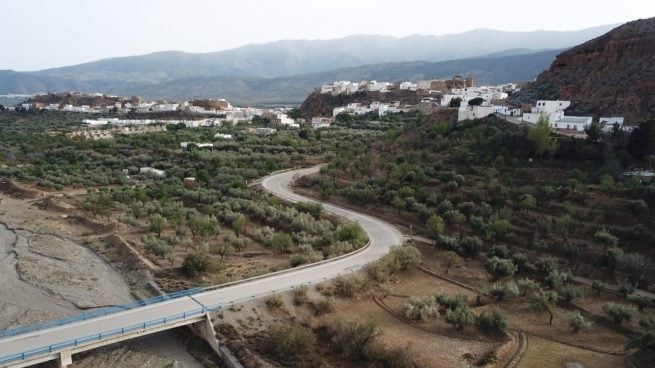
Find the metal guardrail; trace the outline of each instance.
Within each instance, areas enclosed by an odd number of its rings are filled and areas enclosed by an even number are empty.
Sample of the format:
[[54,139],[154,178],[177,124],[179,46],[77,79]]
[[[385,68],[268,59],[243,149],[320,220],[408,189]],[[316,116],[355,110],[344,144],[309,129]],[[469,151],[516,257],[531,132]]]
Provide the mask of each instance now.
[[103,308],[59,319],[47,321],[30,325],[11,328],[0,331],[0,339],[49,328],[60,326],[116,313],[168,300],[198,294],[202,290],[199,288],[192,288],[147,299],[135,301],[130,303]]
[[101,332],[97,334],[89,335],[42,347],[29,350],[22,352],[0,357],[0,364],[4,364],[25,359],[43,354],[57,352],[66,348],[76,346],[93,341],[100,341],[105,338],[121,335],[151,328],[155,326],[162,325],[175,321],[182,320],[209,312],[221,309],[223,304],[217,304],[212,306],[204,307],[177,314],[124,327]]

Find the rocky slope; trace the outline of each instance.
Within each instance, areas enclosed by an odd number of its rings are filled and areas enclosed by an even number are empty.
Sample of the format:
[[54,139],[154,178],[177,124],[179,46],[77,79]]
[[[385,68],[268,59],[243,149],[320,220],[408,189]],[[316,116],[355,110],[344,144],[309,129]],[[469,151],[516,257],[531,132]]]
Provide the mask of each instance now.
[[599,37],[559,54],[548,70],[540,74],[535,82],[530,84],[514,98],[519,102],[533,101],[537,99],[563,99],[572,101],[572,107],[566,111],[570,114],[590,114],[595,116],[622,115],[631,123],[655,117],[655,18],[631,21]]

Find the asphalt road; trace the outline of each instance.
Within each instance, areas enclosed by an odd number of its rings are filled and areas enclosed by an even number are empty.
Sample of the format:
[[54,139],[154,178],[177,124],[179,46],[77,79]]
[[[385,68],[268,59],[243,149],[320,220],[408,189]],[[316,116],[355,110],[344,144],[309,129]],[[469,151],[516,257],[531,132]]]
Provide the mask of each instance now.
[[[205,306],[236,303],[267,295],[273,292],[285,290],[304,283],[312,283],[350,273],[387,254],[391,247],[402,243],[402,234],[392,225],[370,216],[329,204],[323,204],[325,211],[359,223],[368,234],[371,243],[368,247],[352,255],[320,263],[310,267],[303,267],[292,271],[272,274],[267,277],[259,278],[246,282],[197,294],[193,298],[187,297],[172,300],[119,313],[0,340],[0,357],[103,332],[181,313]],[[275,174],[262,179],[264,189],[282,198],[293,202],[298,201],[317,202],[294,193],[288,188],[295,175],[300,176],[318,172],[319,166]]]

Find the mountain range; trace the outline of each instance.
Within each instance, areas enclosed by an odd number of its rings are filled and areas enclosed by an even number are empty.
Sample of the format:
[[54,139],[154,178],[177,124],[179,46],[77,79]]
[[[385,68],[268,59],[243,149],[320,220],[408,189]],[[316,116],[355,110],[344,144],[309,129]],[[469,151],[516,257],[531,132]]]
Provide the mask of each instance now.
[[[479,29],[468,32],[438,36],[415,35],[401,38],[373,35],[358,35],[332,40],[286,40],[262,44],[252,44],[229,50],[199,54],[170,51],[138,56],[105,59],[77,65],[30,72],[0,71],[0,93],[19,93],[23,94],[69,90],[135,95],[153,98],[169,98],[223,97],[238,102],[298,102],[315,87],[323,83],[337,79],[374,79],[385,80],[440,77],[448,77],[454,74],[470,74],[482,81],[503,82],[534,78],[554,57],[553,49],[564,49],[585,41],[604,33],[614,26],[607,25],[576,31],[557,32],[551,31],[513,32]],[[524,71],[514,74],[510,65],[503,67],[502,58],[508,58],[514,68]],[[299,91],[283,91],[284,86],[295,88]],[[551,59],[542,64],[549,54]]]

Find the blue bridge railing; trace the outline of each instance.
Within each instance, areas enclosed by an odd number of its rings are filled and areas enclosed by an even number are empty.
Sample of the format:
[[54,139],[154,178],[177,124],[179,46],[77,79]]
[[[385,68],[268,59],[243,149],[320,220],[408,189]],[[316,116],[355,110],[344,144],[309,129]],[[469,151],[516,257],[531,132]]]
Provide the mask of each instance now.
[[204,307],[177,314],[124,327],[105,331],[95,334],[89,335],[42,347],[29,350],[22,352],[0,357],[0,365],[12,362],[26,359],[48,353],[57,352],[66,348],[77,346],[93,341],[99,341],[105,338],[121,335],[151,328],[157,326],[193,317],[217,310],[221,308],[221,304]]
[[192,288],[147,299],[135,301],[130,303],[108,307],[98,309],[59,319],[47,321],[30,325],[15,327],[0,331],[0,339],[17,335],[45,329],[68,324],[116,313],[172,299],[198,294],[202,290],[199,288]]

